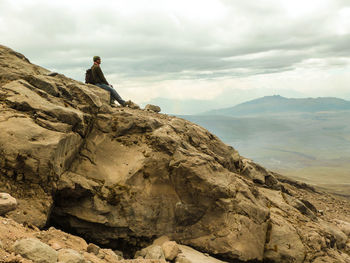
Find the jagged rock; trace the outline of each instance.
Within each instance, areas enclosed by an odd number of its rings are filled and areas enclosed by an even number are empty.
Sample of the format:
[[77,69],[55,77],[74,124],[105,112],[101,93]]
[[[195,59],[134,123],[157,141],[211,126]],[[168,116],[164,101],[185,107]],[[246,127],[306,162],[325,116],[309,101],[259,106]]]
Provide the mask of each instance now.
[[147,104],[144,109],[150,111],[157,112],[157,113],[161,111],[161,108],[158,106],[150,104]]
[[58,253],[58,261],[64,263],[85,263],[84,257],[78,252],[72,249],[60,249]]
[[171,261],[175,259],[178,254],[179,254],[180,250],[176,242],[172,241],[167,241],[162,244],[162,246],[161,246],[164,253],[165,259]]
[[321,225],[323,232],[325,235],[330,241],[330,247],[334,247],[335,243],[337,247],[338,248],[344,248],[348,239],[347,235],[340,230],[336,225],[326,222],[322,222]]
[[118,261],[122,259],[122,257],[121,256],[116,254],[113,250],[109,249],[101,249],[100,248],[99,253],[97,256],[101,259],[102,259],[106,261]]
[[161,246],[155,245],[151,245],[151,246],[144,248],[140,251],[136,252],[135,257],[136,259],[142,257],[140,258],[151,259],[164,259],[165,261],[165,257]]
[[[249,159],[242,159],[243,167],[242,173],[247,176],[253,180],[258,183],[263,184],[265,183],[265,176],[269,175],[266,173],[265,175],[266,170],[259,165],[258,165],[254,163]],[[263,170],[263,174],[262,172]]]
[[170,241],[169,237],[165,236],[160,236],[162,237],[159,237],[153,241],[153,244],[156,245],[162,246],[164,243]]
[[6,193],[0,193],[0,216],[5,214],[11,211],[16,209],[17,205],[17,202],[15,198],[14,198],[10,195]]
[[32,260],[33,262],[40,263],[52,263],[57,262],[58,257],[58,253],[53,249],[49,246],[36,239],[30,238],[26,238],[28,239],[23,239],[16,241],[13,247],[14,252],[21,255],[23,257]]
[[94,253],[92,254],[98,255],[100,250],[100,249],[101,248],[96,245],[92,243],[90,243],[87,248],[87,252],[90,253]]
[[327,254],[323,256],[318,257],[311,263],[346,263],[350,262],[350,258],[347,254],[339,252],[335,250],[329,249],[331,250],[327,250]]
[[345,233],[350,239],[350,223],[348,222],[336,219],[335,221],[334,219],[334,222],[343,233]]
[[300,263],[304,262],[305,254],[305,248],[296,229],[292,226],[282,217],[277,215],[273,213],[271,216],[271,223],[269,231],[267,237],[267,241],[265,249],[264,258],[265,260],[273,262]]
[[115,254],[116,255],[121,259],[124,257],[123,252],[119,250],[113,250],[113,251]]
[[216,259],[212,257],[199,252],[191,248],[191,247],[180,245],[179,248],[180,246],[181,253],[179,254],[178,255],[175,261],[175,263],[223,263],[226,261],[223,261]]
[[300,211],[302,214],[307,216],[314,220],[318,219],[317,218],[315,214],[301,201],[287,194],[284,195],[284,201],[285,199],[286,203]]

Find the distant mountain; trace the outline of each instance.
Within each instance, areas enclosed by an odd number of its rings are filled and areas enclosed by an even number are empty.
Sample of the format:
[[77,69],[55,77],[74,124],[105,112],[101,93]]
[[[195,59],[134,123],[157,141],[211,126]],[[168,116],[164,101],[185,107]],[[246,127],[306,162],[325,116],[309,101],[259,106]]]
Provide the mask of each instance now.
[[226,108],[208,111],[201,114],[202,115],[215,115],[238,116],[252,116],[264,114],[299,113],[311,113],[323,111],[337,111],[350,110],[350,102],[342,99],[331,97],[307,98],[286,98],[279,95],[275,95],[273,96],[267,96],[239,104],[233,107]]
[[261,88],[250,89],[226,88],[220,95],[212,97],[213,98],[207,100],[193,99],[188,98],[186,99],[180,99],[168,98],[160,97],[154,98],[148,101],[140,102],[141,106],[145,106],[147,104],[153,104],[157,105],[161,107],[163,113],[179,115],[187,115],[198,114],[212,110],[220,108],[231,107],[240,103],[259,98],[263,96],[268,96],[272,95],[277,94],[287,97],[291,97],[298,98],[306,97],[306,95],[296,91],[283,89],[279,90],[268,88],[261,89]]

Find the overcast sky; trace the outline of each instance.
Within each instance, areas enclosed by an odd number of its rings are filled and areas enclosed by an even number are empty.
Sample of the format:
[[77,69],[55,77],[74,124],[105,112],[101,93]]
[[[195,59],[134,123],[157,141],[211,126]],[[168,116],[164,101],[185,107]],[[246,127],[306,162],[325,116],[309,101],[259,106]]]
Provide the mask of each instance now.
[[24,54],[34,63],[78,80],[84,80],[85,69],[91,66],[93,55],[102,56],[102,68],[108,80],[115,85],[122,96],[140,102],[159,97],[183,99],[214,99],[227,94],[236,95],[249,92],[260,95],[287,94],[298,96],[336,96],[350,100],[350,0],[244,0],[113,0],[90,1],[86,0],[62,0],[58,1],[36,0],[0,0],[0,44],[8,46]]

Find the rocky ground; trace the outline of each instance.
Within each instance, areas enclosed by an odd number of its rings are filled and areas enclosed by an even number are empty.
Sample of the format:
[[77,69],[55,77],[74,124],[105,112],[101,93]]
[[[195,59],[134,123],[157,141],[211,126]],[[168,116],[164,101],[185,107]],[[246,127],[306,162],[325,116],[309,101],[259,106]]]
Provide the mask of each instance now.
[[[0,45],[0,192],[9,193],[17,199],[18,205],[16,209],[6,213],[6,219],[1,218],[4,228],[0,235],[3,248],[2,257],[9,262],[16,262],[30,258],[21,248],[23,238],[35,238],[23,242],[47,248],[52,252],[53,261],[70,262],[67,258],[74,257],[82,262],[112,262],[119,259],[115,251],[122,251],[124,259],[138,257],[140,261],[155,259],[179,262],[350,262],[349,202],[276,174],[243,157],[233,148],[222,143],[217,137],[201,127],[182,119],[161,114],[151,108],[146,110],[108,106],[108,93],[94,86],[83,84],[59,74],[52,74],[47,70],[32,64],[22,55]],[[165,258],[163,244],[153,245],[162,235],[177,243],[178,251],[177,257]],[[101,247],[112,250],[101,250],[103,255],[88,252],[88,246],[82,238]]]

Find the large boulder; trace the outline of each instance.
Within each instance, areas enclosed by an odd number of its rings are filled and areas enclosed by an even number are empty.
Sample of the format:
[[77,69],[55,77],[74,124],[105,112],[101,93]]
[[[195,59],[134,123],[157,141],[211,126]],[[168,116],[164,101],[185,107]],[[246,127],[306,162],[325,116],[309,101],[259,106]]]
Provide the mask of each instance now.
[[0,193],[0,216],[4,215],[9,212],[16,209],[17,205],[17,200],[10,195],[6,193]]
[[271,225],[267,236],[267,240],[264,257],[269,262],[273,262],[300,263],[304,262],[305,255],[306,253],[305,248],[296,229],[286,220],[282,217],[274,213],[271,216]]
[[14,252],[21,255],[23,257],[31,260],[36,263],[53,263],[57,262],[58,257],[58,253],[52,248],[44,243],[36,239],[30,238],[25,238],[27,239],[23,239],[16,241],[13,247]]
[[150,104],[147,104],[144,109],[148,111],[150,111],[157,112],[157,113],[161,111],[161,108],[159,106]]
[[165,258],[164,253],[161,246],[156,245],[152,245],[150,246],[145,248],[135,254],[135,258],[154,259],[158,259],[166,261],[165,260]]
[[171,261],[175,259],[179,253],[180,251],[178,244],[174,241],[167,241],[162,244],[162,248],[164,253],[165,259]]

